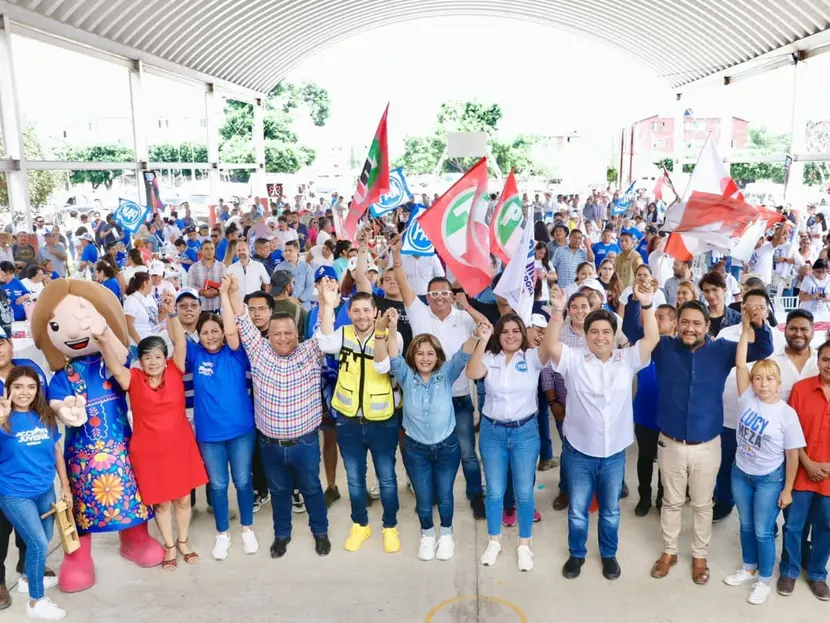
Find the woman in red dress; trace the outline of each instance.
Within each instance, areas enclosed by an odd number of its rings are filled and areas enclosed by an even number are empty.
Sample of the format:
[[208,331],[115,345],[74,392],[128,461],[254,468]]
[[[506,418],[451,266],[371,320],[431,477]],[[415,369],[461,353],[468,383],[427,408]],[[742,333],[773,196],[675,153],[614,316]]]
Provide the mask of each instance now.
[[[129,452],[139,489],[144,503],[153,505],[157,526],[165,542],[166,551],[162,568],[169,570],[176,569],[177,549],[183,555],[185,563],[192,564],[198,561],[198,555],[189,549],[188,534],[191,513],[190,491],[209,482],[207,474],[191,427],[186,418],[183,373],[185,368],[186,344],[183,327],[178,320],[173,295],[167,294],[162,303],[168,313],[168,330],[175,345],[173,355],[168,363],[166,342],[160,336],[150,336],[141,340],[138,345],[140,368],[127,369],[108,347],[108,341],[100,338],[110,329],[105,326],[92,328],[92,332],[98,342],[107,367],[121,387],[129,394],[133,417],[133,435]],[[172,514],[174,513],[179,539],[173,544]]]

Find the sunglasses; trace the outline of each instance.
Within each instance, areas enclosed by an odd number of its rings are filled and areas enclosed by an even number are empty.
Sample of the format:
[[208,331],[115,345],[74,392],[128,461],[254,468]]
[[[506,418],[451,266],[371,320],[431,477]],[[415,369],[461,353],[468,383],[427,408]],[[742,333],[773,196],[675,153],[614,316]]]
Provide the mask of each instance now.
[[448,298],[454,295],[453,294],[452,291],[446,290],[440,291],[431,291],[426,294],[433,299],[444,298]]

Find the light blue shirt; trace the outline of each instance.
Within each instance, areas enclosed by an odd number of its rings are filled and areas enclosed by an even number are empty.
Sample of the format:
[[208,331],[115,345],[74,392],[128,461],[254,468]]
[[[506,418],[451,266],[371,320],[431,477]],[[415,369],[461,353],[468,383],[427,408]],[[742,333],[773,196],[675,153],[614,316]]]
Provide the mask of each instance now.
[[301,301],[306,310],[311,310],[311,300],[314,293],[314,270],[308,263],[300,261],[294,267],[289,261],[284,261],[275,266],[275,271],[282,270],[287,270],[293,274],[295,283],[294,288],[294,297]]
[[471,355],[460,350],[425,382],[419,373],[411,369],[402,356],[398,355],[391,360],[391,373],[401,386],[403,397],[403,426],[407,435],[415,441],[427,445],[433,445],[445,440],[453,433],[456,424],[452,396],[452,385],[464,371]]

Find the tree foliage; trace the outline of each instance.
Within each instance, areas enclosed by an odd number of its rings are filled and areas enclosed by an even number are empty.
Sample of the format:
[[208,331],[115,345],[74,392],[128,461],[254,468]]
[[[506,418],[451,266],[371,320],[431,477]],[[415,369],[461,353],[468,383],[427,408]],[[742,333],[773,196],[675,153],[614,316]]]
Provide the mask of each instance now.
[[654,162],[654,166],[658,169],[664,169],[669,173],[673,172],[674,161],[673,158],[667,157]]
[[[49,198],[56,188],[65,181],[66,177],[65,173],[57,171],[28,171],[27,176],[29,191],[29,201],[32,208],[39,208],[47,204]],[[33,127],[24,127],[22,131],[24,143],[24,152],[27,158],[33,160],[45,158],[45,154]],[[8,191],[6,176],[0,173],[0,206],[8,206],[9,202]],[[0,154],[5,153],[2,139],[0,136]]]

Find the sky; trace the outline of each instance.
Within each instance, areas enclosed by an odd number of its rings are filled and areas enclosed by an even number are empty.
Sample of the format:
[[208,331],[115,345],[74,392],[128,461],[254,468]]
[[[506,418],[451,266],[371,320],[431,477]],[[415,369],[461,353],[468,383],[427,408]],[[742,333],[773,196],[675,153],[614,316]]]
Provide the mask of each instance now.
[[[559,135],[575,131],[595,139],[598,145],[608,145],[623,126],[654,114],[669,114],[673,109],[673,93],[652,70],[613,46],[558,29],[509,19],[448,17],[439,19],[418,20],[375,29],[323,48],[288,74],[287,81],[314,81],[329,90],[332,104],[330,120],[321,130],[304,121],[299,127],[301,138],[312,145],[362,146],[370,142],[385,104],[390,102],[389,125],[390,150],[394,156],[400,153],[404,136],[428,133],[442,101],[474,99],[501,105],[504,114],[500,127],[501,138],[511,138],[520,133]],[[57,126],[104,118],[129,118],[129,84],[126,69],[16,35],[14,48],[21,107],[26,122]],[[789,132],[791,120],[792,79],[788,68],[729,86],[686,93],[683,103],[699,117],[734,114],[778,132]],[[150,76],[144,88],[149,115],[168,110],[172,116],[201,113],[204,99],[198,87]],[[809,118],[822,118],[830,92],[830,54],[809,61],[801,95]],[[366,58],[372,59],[367,72]]]

